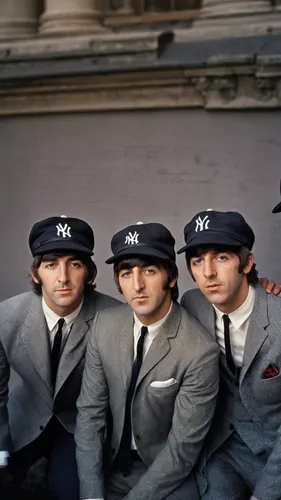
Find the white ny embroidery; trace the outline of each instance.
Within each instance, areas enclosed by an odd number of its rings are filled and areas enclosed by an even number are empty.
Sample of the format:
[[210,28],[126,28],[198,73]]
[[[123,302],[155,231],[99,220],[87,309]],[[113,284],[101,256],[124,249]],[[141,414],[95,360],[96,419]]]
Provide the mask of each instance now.
[[209,228],[209,223],[210,221],[207,215],[206,215],[203,220],[202,220],[200,216],[196,219],[196,226],[195,230],[196,232],[206,230]]
[[71,237],[71,236],[70,232],[71,228],[67,223],[63,226],[60,222],[56,227],[57,229],[57,236],[58,236],[62,235],[63,238],[67,237]]
[[125,239],[125,243],[129,245],[130,244],[138,244],[138,240],[139,234],[135,231],[133,235],[130,231],[129,233],[126,237]]

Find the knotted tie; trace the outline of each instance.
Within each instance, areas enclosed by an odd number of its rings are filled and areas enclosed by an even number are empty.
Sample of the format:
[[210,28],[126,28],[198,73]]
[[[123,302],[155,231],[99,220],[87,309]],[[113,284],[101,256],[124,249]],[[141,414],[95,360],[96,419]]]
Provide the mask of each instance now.
[[65,322],[64,318],[61,318],[58,322],[58,327],[57,331],[55,335],[54,341],[51,353],[51,365],[52,383],[53,389],[55,389],[56,379],[59,364],[61,347],[62,343],[62,328]]
[[148,332],[148,328],[144,326],[141,329],[141,334],[137,344],[137,348],[136,357],[133,365],[130,385],[127,393],[125,409],[125,415],[123,432],[120,446],[117,458],[118,468],[122,472],[124,477],[128,476],[132,469],[132,462],[131,447],[132,435],[131,412],[131,405],[137,380],[141,368],[143,357],[143,349],[145,337]]
[[225,351],[227,364],[232,373],[235,374],[235,364],[232,356],[231,347],[230,336],[230,332],[229,328],[230,322],[229,316],[224,314],[222,317],[223,319],[224,327],[224,331]]

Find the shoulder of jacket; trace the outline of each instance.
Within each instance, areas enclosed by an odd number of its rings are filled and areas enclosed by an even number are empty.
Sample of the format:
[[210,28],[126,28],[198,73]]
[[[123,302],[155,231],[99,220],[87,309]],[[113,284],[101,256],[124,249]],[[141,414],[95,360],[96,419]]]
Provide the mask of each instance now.
[[187,310],[181,306],[181,314],[180,335],[184,342],[188,347],[192,355],[198,355],[206,353],[206,349],[211,348],[215,352],[219,352],[219,348],[215,339],[200,322],[198,318],[192,314]]
[[33,297],[35,296],[34,292],[30,291],[29,292],[25,292],[21,294],[14,296],[11,297],[5,300],[0,303],[0,310],[3,311],[7,310],[7,309],[11,310],[12,309],[22,307],[20,306],[25,305],[30,302]]
[[193,289],[191,289],[185,292],[182,296],[181,301],[180,300],[181,305],[184,305],[186,301],[187,302],[192,301],[200,299],[204,299],[204,296],[201,291],[197,288]]
[[92,299],[95,303],[97,307],[106,308],[112,308],[117,306],[122,305],[122,302],[117,299],[113,297],[95,290],[92,293]]
[[269,322],[272,318],[274,318],[278,317],[278,323],[280,322],[281,306],[281,297],[271,293],[265,295],[265,300],[267,301]]
[[127,304],[121,303],[116,301],[113,306],[106,306],[108,307],[102,309],[97,312],[97,316],[100,318],[106,318],[109,320],[112,318],[117,321],[120,318],[124,318],[124,315],[128,314],[132,314],[132,310],[131,309]]

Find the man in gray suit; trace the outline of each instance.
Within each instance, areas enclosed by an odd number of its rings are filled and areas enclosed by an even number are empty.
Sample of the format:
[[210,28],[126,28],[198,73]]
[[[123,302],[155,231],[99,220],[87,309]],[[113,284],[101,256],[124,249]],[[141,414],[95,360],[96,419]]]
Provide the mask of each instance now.
[[[19,489],[31,465],[42,456],[47,456],[49,460],[49,483],[57,500],[77,500],[79,496],[79,487],[75,454],[75,445],[73,436],[76,418],[76,400],[80,391],[88,331],[94,317],[99,310],[117,305],[119,301],[95,291],[93,283],[96,276],[96,267],[90,256],[93,254],[94,236],[91,227],[85,222],[79,219],[61,216],[49,218],[36,223],[32,228],[29,239],[30,248],[34,259],[30,271],[33,282],[33,291],[10,298],[0,304],[0,460],[2,477],[7,469],[12,475],[14,482],[13,499],[17,494],[20,499]],[[8,387],[11,368],[14,373],[14,386],[9,392]]]
[[277,500],[281,498],[281,344],[280,330],[281,304],[280,298],[267,293],[259,286],[252,251],[254,233],[241,214],[234,212],[205,211],[198,214],[187,224],[184,231],[186,244],[178,253],[185,252],[187,266],[200,290],[191,290],[183,295],[182,304],[213,336],[220,347],[221,382],[216,413],[198,467],[197,482],[203,500]]
[[[198,500],[198,492],[192,476],[192,472],[211,422],[214,411],[218,385],[218,348],[213,338],[178,305],[177,270],[175,262],[174,239],[171,234],[161,223],[131,225],[113,236],[111,245],[113,256],[106,261],[114,264],[114,277],[119,291],[123,294],[127,304],[98,314],[90,333],[81,392],[78,402],[78,415],[75,435],[81,499],[132,500],[161,500],[166,499]],[[185,493],[186,484],[180,484],[187,478],[189,497]],[[105,444],[109,445],[109,455],[105,454]]]

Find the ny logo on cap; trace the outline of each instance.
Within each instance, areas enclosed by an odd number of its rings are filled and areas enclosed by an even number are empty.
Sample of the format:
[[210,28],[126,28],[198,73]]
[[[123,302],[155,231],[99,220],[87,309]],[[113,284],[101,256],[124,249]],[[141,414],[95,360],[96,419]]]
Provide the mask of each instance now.
[[138,244],[138,241],[139,235],[136,230],[133,235],[130,231],[129,233],[126,237],[125,239],[125,243],[129,245],[132,244],[130,245]]
[[209,223],[210,221],[208,215],[206,215],[203,220],[202,220],[200,216],[196,219],[196,226],[195,230],[196,232],[206,230],[209,228]]
[[68,237],[70,238],[71,236],[70,232],[71,228],[67,223],[63,226],[62,223],[60,223],[56,226],[57,230],[57,236],[60,236],[60,234],[63,238]]

